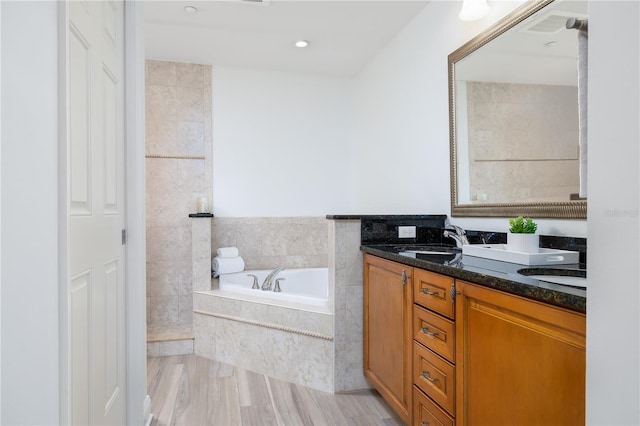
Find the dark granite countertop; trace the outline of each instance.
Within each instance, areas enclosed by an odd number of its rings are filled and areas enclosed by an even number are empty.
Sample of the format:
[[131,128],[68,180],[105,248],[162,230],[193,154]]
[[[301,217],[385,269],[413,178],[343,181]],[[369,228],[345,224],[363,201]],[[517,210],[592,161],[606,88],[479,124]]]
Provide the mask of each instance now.
[[[470,256],[459,253],[443,255],[423,255],[417,254],[415,258],[399,254],[405,250],[402,245],[362,245],[361,251],[390,260],[427,270],[443,274],[487,287],[576,311],[586,313],[586,290],[581,288],[550,283],[531,278],[518,274],[517,271],[528,266]],[[579,269],[585,265],[572,264],[574,265],[562,265],[563,268]],[[422,250],[429,246],[421,246]]]
[[326,219],[333,220],[400,220],[398,219],[407,220],[428,220],[437,219],[444,220],[448,217],[445,215],[436,215],[432,214],[414,215],[334,215],[330,214],[326,215]]

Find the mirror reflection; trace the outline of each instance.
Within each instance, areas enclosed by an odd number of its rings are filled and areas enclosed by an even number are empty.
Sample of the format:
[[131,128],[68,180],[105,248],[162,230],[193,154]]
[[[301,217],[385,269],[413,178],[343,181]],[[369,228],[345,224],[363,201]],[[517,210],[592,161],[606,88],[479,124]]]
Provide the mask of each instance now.
[[[557,0],[538,10],[527,4],[477,38],[450,55],[450,78],[452,126],[452,176],[452,214],[461,213],[461,208],[491,206],[491,210],[483,209],[482,215],[510,215],[495,206],[506,205],[529,212],[531,207],[556,207],[560,204],[580,203],[586,216],[586,199],[580,196],[578,61],[578,31],[565,28],[566,21],[571,18],[587,19],[587,2]],[[550,211],[548,217],[562,217],[563,213]]]

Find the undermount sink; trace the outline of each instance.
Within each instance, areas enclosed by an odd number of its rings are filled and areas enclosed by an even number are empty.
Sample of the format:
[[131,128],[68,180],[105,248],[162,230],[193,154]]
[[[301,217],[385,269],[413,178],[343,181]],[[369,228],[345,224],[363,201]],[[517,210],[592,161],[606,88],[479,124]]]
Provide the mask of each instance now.
[[398,246],[395,248],[399,250],[401,255],[405,253],[408,254],[436,255],[450,255],[455,254],[460,252],[460,250],[454,246],[428,245],[420,246],[419,244],[414,246]]
[[535,279],[551,283],[583,288],[587,289],[587,283],[586,270],[580,269],[568,269],[546,268],[524,268],[517,271],[520,274]]

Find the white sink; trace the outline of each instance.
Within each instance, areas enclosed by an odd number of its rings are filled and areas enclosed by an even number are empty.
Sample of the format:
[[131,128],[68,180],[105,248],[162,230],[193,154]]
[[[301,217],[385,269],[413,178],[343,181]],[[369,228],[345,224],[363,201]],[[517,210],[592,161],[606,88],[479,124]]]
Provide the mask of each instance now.
[[526,275],[530,278],[552,283],[556,284],[567,285],[584,288],[587,289],[587,278],[569,276],[553,275]]
[[537,268],[524,268],[517,271],[520,275],[537,280],[555,284],[565,285],[583,288],[587,289],[587,282],[586,271],[583,269],[568,269],[546,268]]

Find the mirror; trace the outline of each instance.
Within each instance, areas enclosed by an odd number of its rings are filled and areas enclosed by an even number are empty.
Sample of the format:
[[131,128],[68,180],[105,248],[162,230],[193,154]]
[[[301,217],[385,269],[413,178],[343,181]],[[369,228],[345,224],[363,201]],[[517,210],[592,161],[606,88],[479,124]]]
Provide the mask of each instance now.
[[587,19],[587,2],[571,0],[531,0],[449,55],[449,94],[451,173],[451,216],[492,216],[509,217],[521,215],[539,218],[563,218],[586,219],[587,199],[578,197],[580,186],[579,171],[577,31],[564,27],[568,18]]

